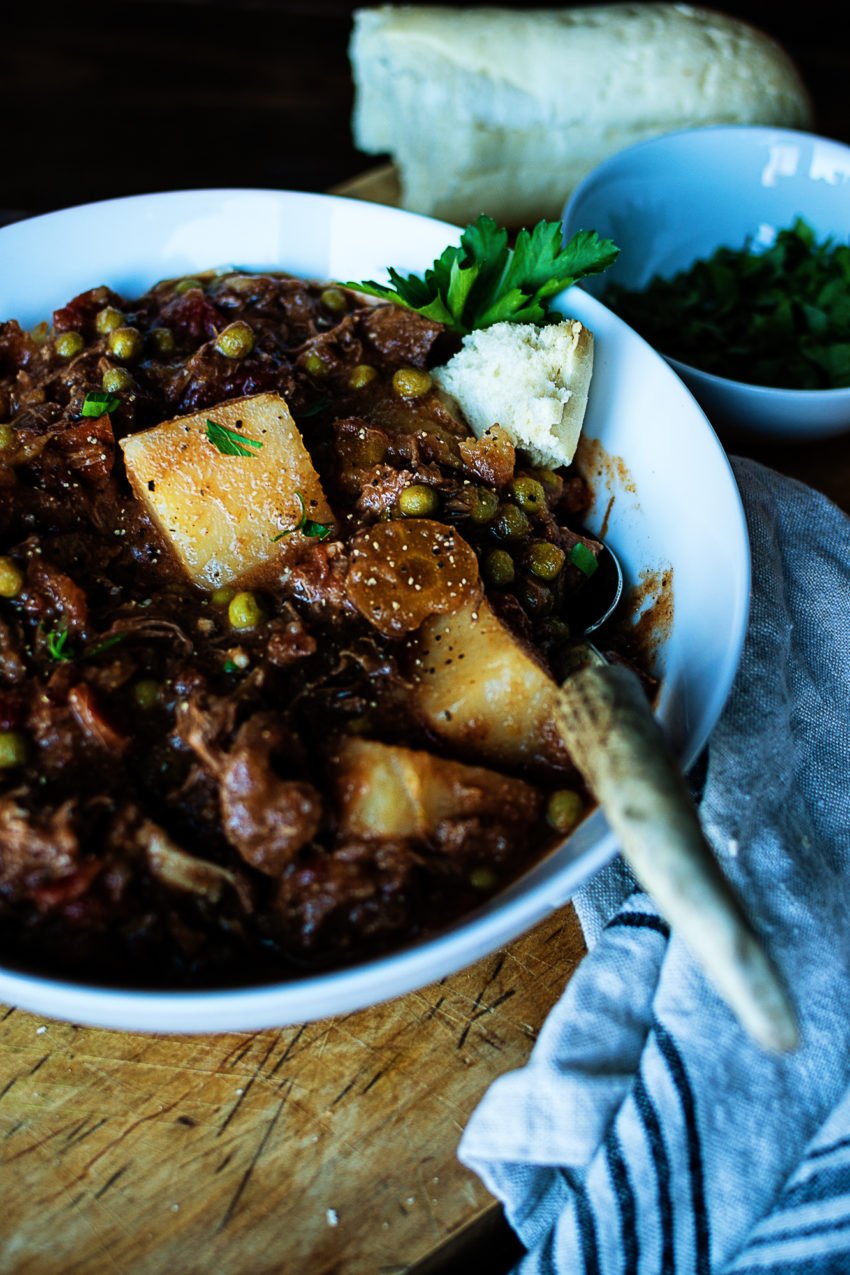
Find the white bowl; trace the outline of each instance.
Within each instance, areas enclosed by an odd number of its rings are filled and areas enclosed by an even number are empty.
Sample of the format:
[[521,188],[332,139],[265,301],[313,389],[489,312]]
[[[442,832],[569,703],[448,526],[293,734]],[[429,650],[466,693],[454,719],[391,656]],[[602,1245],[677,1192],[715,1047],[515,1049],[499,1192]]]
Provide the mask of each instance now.
[[[769,246],[776,234],[801,215],[819,236],[846,242],[850,228],[850,146],[795,130],[740,125],[710,127],[674,132],[625,149],[595,169],[575,190],[564,211],[565,235],[592,228],[614,240],[622,250],[614,268],[582,285],[599,298],[614,281],[633,290],[645,287],[656,274],[669,277],[723,246],[738,249],[751,237],[755,245]],[[792,441],[830,436],[850,429],[850,389],[798,390],[751,385],[701,371],[676,359],[667,359],[686,382],[721,433]]]
[[[681,382],[647,344],[588,294],[574,288],[563,297],[563,310],[578,317],[595,333],[597,358],[584,433],[615,460],[602,465],[590,525],[598,530],[606,520],[606,537],[625,563],[628,583],[668,570],[673,583],[674,614],[657,652],[658,671],[664,678],[658,712],[684,766],[696,759],[723,707],[737,666],[746,626],[749,585],[749,546],[740,499],[728,462],[704,415]],[[386,207],[325,196],[283,192],[219,190],[151,195],[90,205],[44,216],[0,230],[0,314],[33,325],[80,291],[103,282],[132,298],[159,279],[226,264],[283,270],[323,279],[382,278],[386,264],[420,271],[460,234],[457,227]],[[282,984],[217,991],[125,991],[36,977],[21,969],[0,969],[0,998],[36,1012],[95,1025],[138,1030],[181,1032],[243,1030],[290,1024],[353,1010],[399,995],[462,968],[515,938],[562,904],[615,853],[615,841],[597,810],[567,842],[497,897],[441,934],[375,961]]]

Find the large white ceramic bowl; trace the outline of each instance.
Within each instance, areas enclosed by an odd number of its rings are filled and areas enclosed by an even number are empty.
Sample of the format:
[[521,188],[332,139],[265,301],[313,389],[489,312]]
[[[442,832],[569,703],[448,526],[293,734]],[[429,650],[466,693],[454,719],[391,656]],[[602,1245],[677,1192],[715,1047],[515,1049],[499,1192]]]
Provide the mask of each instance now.
[[[581,285],[600,298],[613,281],[631,289],[644,288],[656,274],[668,278],[723,246],[738,249],[750,238],[755,246],[770,246],[777,232],[803,216],[820,237],[846,243],[850,234],[850,146],[795,130],[739,125],[677,131],[627,148],[596,168],[575,190],[564,211],[566,235],[581,229],[595,229],[614,240],[622,251],[613,269]],[[669,358],[718,429],[732,436],[748,436],[790,441],[824,437],[850,430],[850,389],[796,390],[752,385],[704,372],[678,360]]]
[[[702,748],[730,690],[745,632],[749,587],[749,551],[741,502],[727,460],[704,415],[680,380],[651,348],[589,294],[574,288],[563,297],[563,309],[581,319],[596,335],[596,362],[585,429],[596,478],[591,526],[601,528],[624,562],[629,583],[672,580],[673,622],[662,626],[656,664],[664,680],[657,711],[686,767]],[[159,279],[226,264],[284,270],[317,278],[343,280],[382,277],[386,264],[419,271],[459,236],[459,228],[390,208],[312,194],[240,190],[215,190],[160,194],[100,203],[43,216],[0,231],[0,320],[11,316],[32,325],[80,291],[103,282],[132,298]],[[36,977],[21,969],[0,968],[0,999],[42,1014],[108,1027],[171,1032],[224,1031],[290,1024],[353,1010],[403,993],[464,967],[514,938],[559,906],[616,851],[602,814],[596,811],[565,844],[493,900],[440,935],[356,967],[273,986],[202,992],[125,991]]]

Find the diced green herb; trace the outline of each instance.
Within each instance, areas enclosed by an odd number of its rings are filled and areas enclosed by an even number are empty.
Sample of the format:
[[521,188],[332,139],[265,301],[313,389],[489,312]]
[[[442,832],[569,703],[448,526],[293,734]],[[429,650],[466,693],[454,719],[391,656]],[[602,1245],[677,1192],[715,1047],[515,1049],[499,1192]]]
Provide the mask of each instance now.
[[206,437],[221,454],[244,457],[253,455],[252,449],[260,450],[263,446],[262,442],[221,425],[207,418],[206,425]]
[[444,323],[450,331],[462,335],[501,321],[541,324],[550,320],[549,306],[553,297],[580,279],[608,268],[620,252],[612,241],[600,239],[595,231],[580,231],[563,247],[561,222],[540,221],[532,230],[520,229],[511,248],[508,231],[483,214],[463,231],[459,247],[448,247],[423,275],[401,275],[394,267],[388,270],[392,286],[383,286],[371,281],[344,285],[414,310],[426,317]]
[[295,526],[286,529],[272,537],[272,542],[276,542],[295,532],[299,532],[308,537],[323,540],[328,538],[332,533],[333,529],[331,525],[322,524],[307,518],[304,498],[300,491],[295,492],[301,508],[301,516],[299,521]]
[[225,673],[232,673],[237,671],[238,667],[236,663],[229,659],[224,662],[223,669]]
[[612,284],[603,299],[662,353],[710,373],[757,385],[802,389],[850,387],[850,242],[818,241],[812,228],[799,217],[789,229],[780,230],[771,247],[757,250],[749,239],[741,249],[723,248],[667,280],[656,276],[642,291],[630,291]]
[[579,541],[573,547],[569,555],[569,562],[575,566],[587,577],[593,576],[598,567],[598,560],[592,552],[586,545]]
[[87,392],[81,410],[82,417],[97,418],[113,412],[120,406],[121,400],[119,396],[105,391]]
[[84,659],[94,658],[124,641],[127,635],[126,633],[117,633],[107,637],[95,646],[87,650],[84,654]]
[[329,406],[331,402],[330,398],[325,397],[321,397],[303,411],[298,413],[298,419],[303,420],[313,417],[319,414]]
[[58,630],[52,630],[47,633],[45,640],[49,655],[57,662],[72,661],[75,657],[72,651],[68,649],[67,644],[69,634],[66,626]]

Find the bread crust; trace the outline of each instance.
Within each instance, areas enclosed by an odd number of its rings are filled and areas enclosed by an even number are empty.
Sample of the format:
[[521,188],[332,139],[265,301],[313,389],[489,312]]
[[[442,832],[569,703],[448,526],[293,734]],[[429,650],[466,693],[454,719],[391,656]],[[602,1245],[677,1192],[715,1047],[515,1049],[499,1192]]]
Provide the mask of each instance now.
[[350,53],[355,85],[353,128],[356,145],[368,153],[392,155],[400,172],[403,206],[458,222],[470,221],[483,210],[505,225],[521,225],[541,217],[559,217],[568,194],[595,165],[627,145],[678,128],[711,124],[746,123],[805,128],[812,124],[812,104],[795,66],[783,49],[761,31],[724,14],[680,4],[616,4],[560,10],[458,9],[429,7],[385,6],[356,11]]

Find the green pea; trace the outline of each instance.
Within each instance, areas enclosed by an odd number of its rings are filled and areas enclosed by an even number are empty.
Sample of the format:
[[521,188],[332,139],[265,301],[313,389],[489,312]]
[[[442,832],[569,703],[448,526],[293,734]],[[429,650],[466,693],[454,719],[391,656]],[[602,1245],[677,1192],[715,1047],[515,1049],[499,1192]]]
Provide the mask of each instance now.
[[152,329],[149,334],[150,341],[156,353],[161,356],[167,356],[173,353],[175,349],[175,338],[173,333],[168,327],[158,327]]
[[250,629],[256,627],[263,617],[263,612],[255,593],[248,591],[242,591],[235,594],[228,606],[228,618],[232,627],[236,629]]
[[516,505],[510,502],[505,502],[500,508],[494,523],[494,529],[499,538],[508,541],[516,541],[527,535],[530,529],[530,523],[526,514]]
[[303,356],[302,365],[309,374],[313,376],[323,376],[327,374],[329,370],[327,362],[315,351],[309,351]]
[[109,393],[120,393],[130,391],[134,386],[134,380],[132,376],[126,369],[118,367],[109,367],[104,372],[102,378],[102,388]]
[[366,364],[358,364],[351,371],[348,382],[350,388],[355,390],[363,388],[375,380],[378,374],[377,369],[373,366]]
[[554,599],[550,590],[543,585],[527,578],[522,583],[519,593],[520,600],[530,616],[536,619],[544,617],[552,611],[554,604]]
[[22,571],[12,558],[4,555],[0,557],[0,597],[9,599],[17,596],[23,587],[24,579]]
[[335,313],[342,313],[348,309],[348,302],[346,296],[340,289],[331,287],[322,291],[319,298],[320,302],[328,309]]
[[25,764],[27,760],[29,751],[26,738],[17,731],[0,731],[0,770],[16,768]]
[[562,484],[563,480],[558,473],[550,468],[540,467],[534,471],[537,478],[544,487],[551,490],[557,490]]
[[516,502],[522,509],[531,514],[535,514],[544,510],[546,506],[545,492],[541,483],[530,477],[523,476],[513,480],[511,487],[511,492]]
[[570,626],[566,621],[561,618],[552,618],[547,623],[548,637],[551,642],[559,644],[566,644],[571,640],[572,634]]
[[144,344],[142,334],[137,328],[129,326],[122,326],[111,331],[107,339],[107,347],[111,355],[123,362],[133,362],[141,356]]
[[499,506],[499,499],[497,493],[490,489],[481,487],[472,489],[471,505],[469,515],[474,523],[481,525],[491,522],[497,513]]
[[498,877],[490,867],[480,866],[473,869],[469,876],[469,882],[476,889],[487,892],[492,891],[496,886],[498,882]]
[[401,513],[406,517],[426,518],[434,515],[439,510],[439,498],[436,491],[431,487],[421,484],[414,484],[404,489],[401,493],[398,500],[398,507]]
[[226,358],[236,360],[246,357],[253,351],[255,343],[254,331],[249,324],[241,320],[237,320],[226,327],[219,333],[215,343],[216,350]]
[[563,789],[555,792],[551,795],[547,804],[546,815],[547,823],[554,829],[563,834],[572,831],[582,817],[584,810],[584,803],[579,793],[570,789]]
[[203,290],[203,284],[197,277],[186,277],[177,282],[174,286],[175,293],[181,295],[193,289],[199,289]]
[[149,711],[155,708],[159,702],[160,690],[160,684],[152,679],[143,679],[134,683],[133,694],[136,705],[143,711]]
[[54,340],[54,350],[58,357],[67,361],[77,356],[85,347],[84,337],[78,331],[66,331],[57,335]]
[[432,378],[428,372],[414,367],[405,367],[397,370],[393,375],[392,381],[394,390],[399,396],[409,398],[421,397],[428,393],[432,385]]
[[562,569],[565,559],[565,552],[558,546],[546,541],[536,541],[531,545],[528,555],[528,566],[530,571],[539,578],[548,581],[554,580]]
[[490,583],[497,587],[505,587],[511,584],[515,578],[515,564],[509,553],[501,548],[491,552],[484,561],[484,573]]
[[99,335],[106,335],[125,324],[125,317],[121,311],[111,306],[106,306],[98,312],[95,318],[95,328]]

